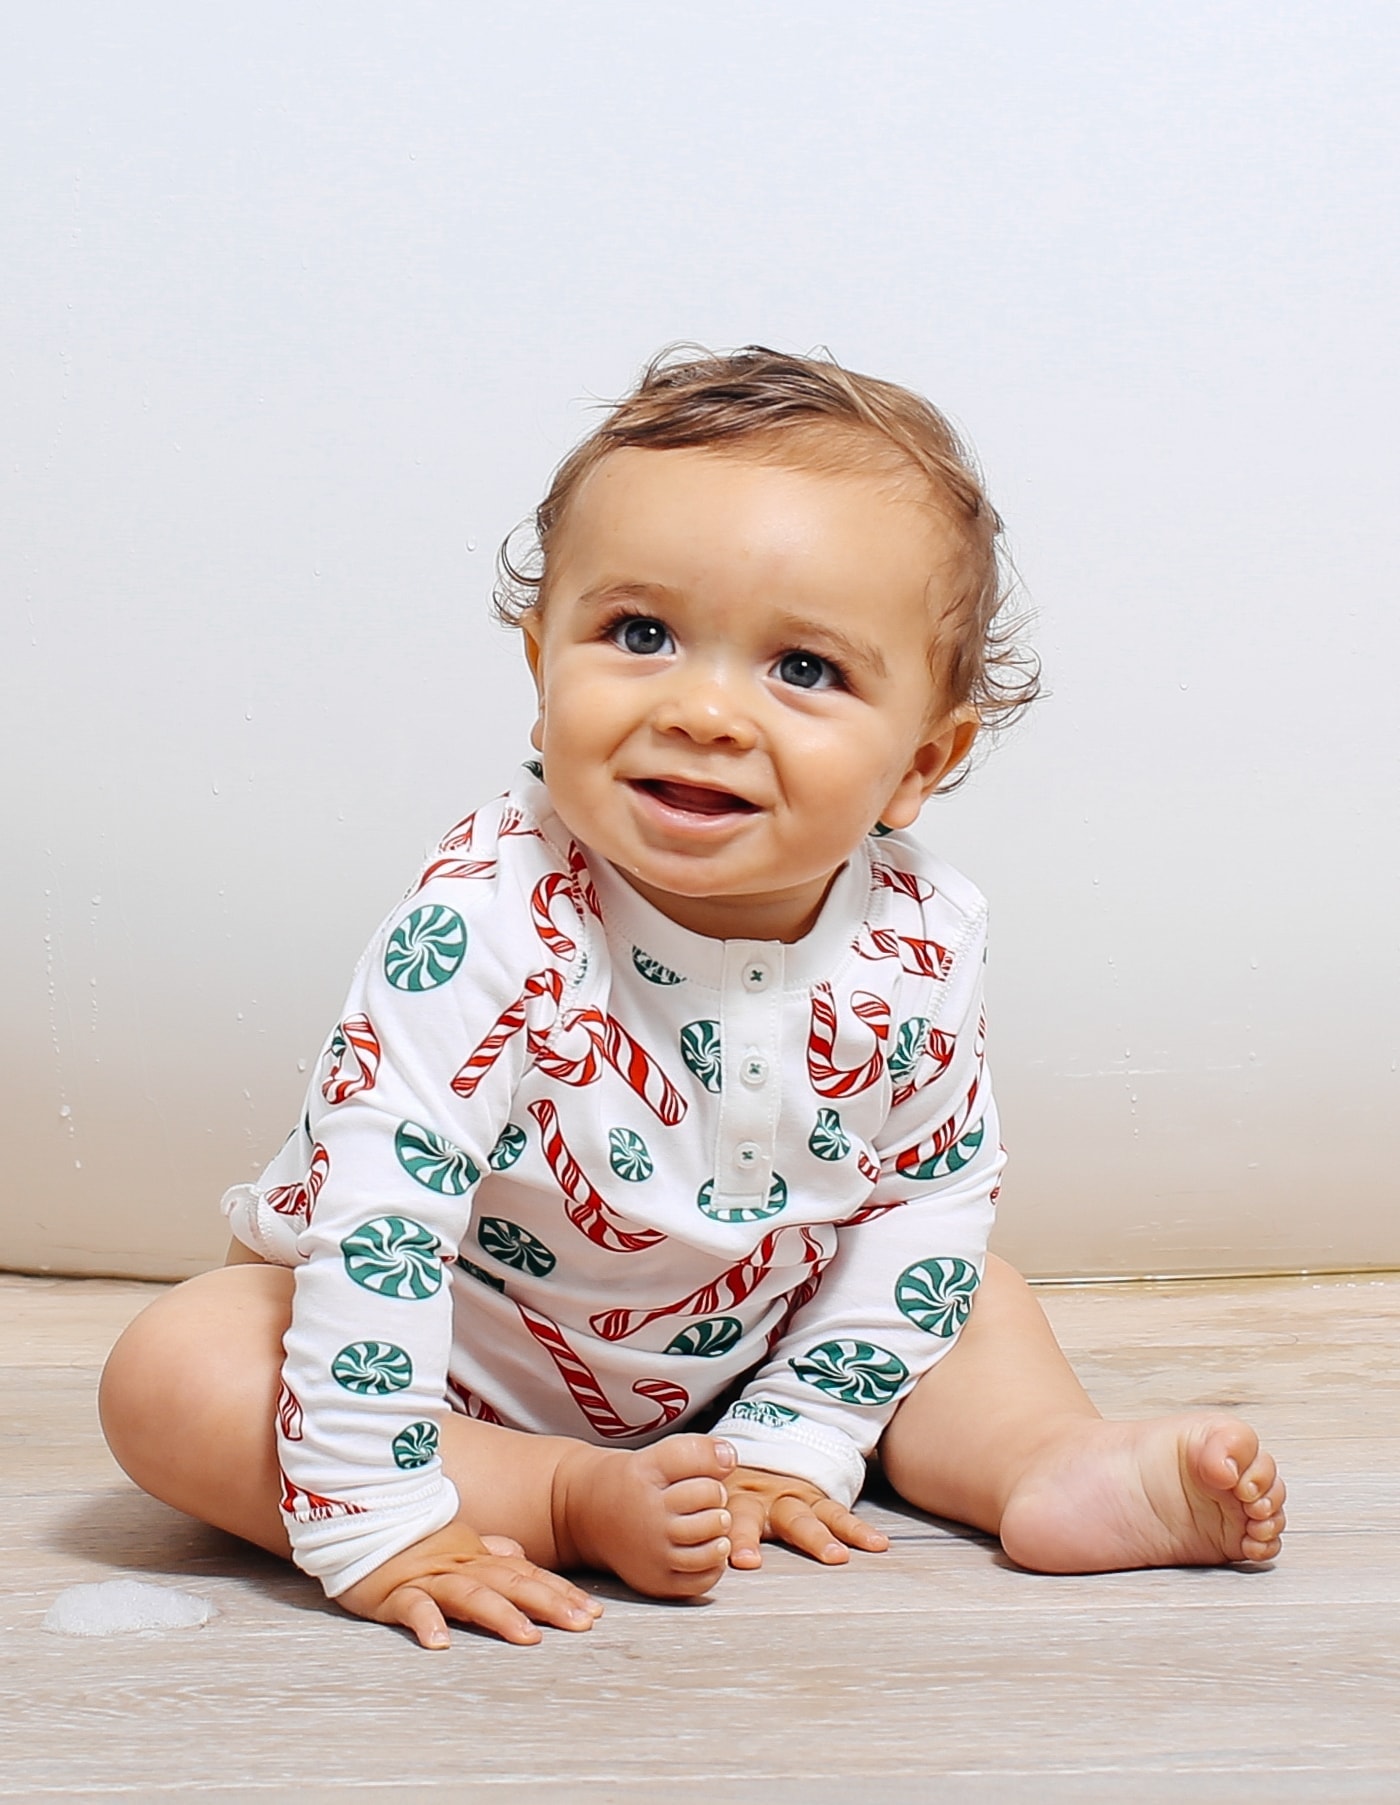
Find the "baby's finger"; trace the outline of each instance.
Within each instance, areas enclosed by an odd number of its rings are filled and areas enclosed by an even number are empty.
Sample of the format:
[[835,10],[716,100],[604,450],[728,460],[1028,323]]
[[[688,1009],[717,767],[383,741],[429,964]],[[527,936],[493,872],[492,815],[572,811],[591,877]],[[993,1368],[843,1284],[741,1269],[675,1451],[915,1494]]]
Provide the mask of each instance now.
[[789,1546],[825,1564],[842,1564],[849,1560],[848,1550],[816,1513],[813,1504],[790,1495],[775,1500],[770,1513],[771,1532]]
[[600,1602],[563,1577],[523,1561],[485,1565],[472,1576],[477,1582],[499,1593],[533,1621],[571,1630],[590,1629],[604,1608]]
[[408,1629],[425,1649],[444,1649],[450,1646],[450,1634],[442,1612],[431,1595],[412,1586],[404,1586],[397,1589],[384,1600],[379,1613],[379,1621],[391,1624],[397,1623]]
[[495,1588],[463,1575],[441,1575],[429,1582],[443,1610],[455,1620],[484,1629],[515,1645],[537,1644],[542,1638],[542,1631],[526,1614]]
[[815,1513],[837,1538],[848,1546],[871,1552],[882,1552],[889,1548],[889,1537],[863,1520],[848,1508],[831,1499],[824,1499],[814,1506]]
[[765,1500],[757,1494],[730,1489],[729,1512],[731,1520],[729,1535],[731,1547],[729,1561],[731,1566],[742,1569],[755,1569],[762,1565],[761,1545],[768,1522],[768,1508]]

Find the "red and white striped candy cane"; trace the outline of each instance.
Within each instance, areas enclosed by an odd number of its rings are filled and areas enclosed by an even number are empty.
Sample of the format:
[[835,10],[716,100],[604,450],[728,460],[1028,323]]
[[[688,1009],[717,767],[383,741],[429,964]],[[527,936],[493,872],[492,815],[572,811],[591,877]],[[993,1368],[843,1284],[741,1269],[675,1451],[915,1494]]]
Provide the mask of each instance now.
[[844,1097],[856,1094],[875,1084],[883,1073],[885,1062],[883,1048],[889,1032],[890,1010],[883,998],[857,990],[852,997],[852,1011],[867,1024],[875,1038],[875,1049],[862,1065],[842,1069],[833,1062],[838,1022],[830,984],[821,983],[814,989],[810,1003],[811,1021],[807,1050],[807,1064],[810,1081],[818,1094],[831,1097]]
[[449,853],[471,849],[476,815],[476,810],[454,825],[440,841],[438,850],[443,853]]
[[602,913],[601,904],[584,855],[578,844],[571,839],[565,855],[575,886],[577,896],[583,906],[596,918],[601,919]]
[[663,1124],[674,1127],[687,1112],[687,1102],[656,1061],[627,1031],[615,1017],[608,1015],[605,1022],[602,1049],[605,1057],[638,1097],[643,1100]]
[[606,1018],[593,1006],[569,1011],[559,1019],[558,1030],[559,1035],[581,1030],[586,1037],[585,1051],[575,1055],[562,1051],[550,1042],[543,1033],[532,1033],[529,1038],[530,1053],[539,1069],[563,1083],[576,1087],[587,1086],[597,1081],[602,1072]]
[[747,1299],[771,1271],[773,1257],[780,1240],[796,1231],[803,1240],[803,1263],[814,1267],[827,1262],[821,1244],[805,1226],[793,1225],[770,1230],[751,1255],[722,1272],[716,1279],[674,1303],[647,1310],[613,1310],[599,1313],[590,1318],[590,1325],[603,1340],[614,1341],[625,1339],[650,1323],[676,1314],[707,1315],[718,1309],[735,1306]]
[[503,1426],[503,1420],[494,1408],[449,1375],[447,1381],[448,1388],[461,1403],[461,1413],[475,1420]]
[[874,1219],[903,1206],[904,1199],[895,1201],[867,1204],[848,1217],[842,1220],[840,1226],[848,1228]]
[[574,880],[563,872],[551,871],[540,879],[532,892],[530,907],[532,922],[541,941],[555,957],[572,962],[578,954],[577,943],[559,927],[553,918],[553,909],[558,897],[563,896],[580,915],[582,907]]
[[412,894],[416,894],[436,879],[482,879],[494,876],[496,869],[496,860],[463,860],[451,858],[440,858],[429,864],[424,870]]
[[796,1313],[816,1295],[820,1287],[823,1274],[819,1271],[813,1273],[789,1294],[782,1315],[769,1333],[765,1346],[764,1359],[768,1358],[787,1331]]
[[537,828],[527,825],[523,812],[513,806],[507,806],[502,811],[499,824],[498,837],[543,837]]
[[618,1225],[616,1214],[586,1176],[569,1149],[560,1131],[558,1111],[546,1098],[528,1104],[529,1112],[540,1125],[543,1150],[549,1166],[566,1198],[566,1216],[594,1244],[619,1253],[638,1251],[657,1245],[666,1239],[664,1233],[653,1229],[625,1230]]
[[274,1212],[291,1217],[309,1218],[311,1201],[305,1183],[299,1183],[277,1186],[265,1194],[264,1201]]
[[951,951],[935,941],[899,935],[886,928],[874,928],[865,922],[854,940],[853,946],[858,955],[870,961],[896,957],[904,971],[914,975],[942,980],[946,978],[952,958]]
[[546,997],[557,1005],[563,993],[563,979],[557,971],[547,968],[527,977],[522,993],[498,1018],[492,1028],[451,1080],[451,1090],[462,1098],[470,1098],[496,1062],[504,1048],[515,1035],[528,1025],[531,1003]]
[[318,1521],[343,1516],[365,1513],[367,1507],[349,1502],[324,1496],[304,1489],[291,1482],[283,1471],[283,1494],[281,1502],[281,1511],[302,1521]]
[[381,1058],[381,1044],[368,1015],[359,1014],[347,1018],[338,1025],[337,1033],[342,1045],[331,1054],[328,1072],[320,1087],[326,1103],[337,1105],[374,1087]]
[[574,1400],[597,1435],[613,1441],[655,1433],[677,1419],[689,1406],[689,1395],[682,1387],[667,1380],[641,1380],[631,1386],[633,1393],[657,1403],[659,1412],[649,1421],[631,1425],[619,1415],[603,1391],[594,1373],[576,1352],[555,1323],[517,1302],[516,1307],[529,1332],[550,1356]]
[[280,1384],[277,1408],[277,1420],[283,1438],[292,1442],[302,1441],[304,1420],[302,1406],[287,1384],[283,1379]]
[[904,1150],[896,1157],[896,1170],[902,1174],[911,1173],[924,1164],[945,1154],[963,1135],[979,1093],[982,1073],[979,1069],[966,1096],[963,1106],[936,1129],[933,1134],[912,1148]]
[[875,883],[921,903],[929,901],[936,895],[936,888],[930,881],[915,874],[881,862],[872,862],[872,878]]

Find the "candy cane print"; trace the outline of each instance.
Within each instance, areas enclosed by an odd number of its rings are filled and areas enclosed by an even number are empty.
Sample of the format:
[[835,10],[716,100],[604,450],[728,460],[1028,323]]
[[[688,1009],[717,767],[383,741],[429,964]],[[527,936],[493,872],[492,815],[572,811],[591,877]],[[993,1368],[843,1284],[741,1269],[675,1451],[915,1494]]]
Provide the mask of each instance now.
[[626,1422],[613,1407],[590,1368],[573,1349],[556,1324],[517,1302],[516,1307],[529,1332],[548,1352],[574,1400],[596,1433],[606,1439],[617,1440],[655,1433],[677,1419],[689,1407],[689,1395],[682,1387],[666,1380],[641,1380],[631,1386],[633,1392],[658,1404],[658,1413],[651,1421],[636,1425]]
[[857,1153],[857,1167],[863,1177],[872,1184],[876,1182],[881,1174],[878,1164],[863,1147]]
[[819,1289],[823,1274],[817,1271],[801,1283],[789,1294],[782,1314],[768,1335],[763,1356],[765,1360],[771,1356],[775,1347],[786,1333],[796,1313],[815,1297]]
[[956,1112],[937,1128],[932,1135],[911,1148],[907,1148],[896,1157],[896,1169],[901,1174],[912,1174],[921,1166],[940,1157],[960,1139],[965,1129],[980,1090],[981,1074],[980,1068],[972,1082],[961,1110]]
[[439,852],[446,853],[471,849],[477,810],[474,811],[453,826],[439,843]]
[[557,1005],[563,993],[563,979],[557,971],[547,968],[527,977],[522,993],[498,1018],[490,1031],[451,1080],[451,1090],[462,1098],[470,1098],[496,1062],[505,1046],[527,1024],[531,1002],[546,996]]
[[930,881],[915,874],[881,862],[872,862],[871,874],[873,882],[921,903],[932,900],[936,893],[936,888]]
[[803,1241],[803,1262],[814,1267],[827,1263],[821,1244],[804,1226],[786,1225],[768,1232],[753,1253],[720,1274],[716,1279],[676,1302],[646,1310],[613,1310],[599,1313],[590,1318],[590,1326],[604,1340],[619,1342],[654,1321],[677,1314],[708,1315],[718,1309],[735,1306],[749,1298],[772,1269],[772,1260],[780,1239],[796,1229]]
[[830,984],[823,982],[814,989],[811,999],[811,1022],[807,1050],[807,1064],[810,1081],[817,1094],[830,1097],[844,1097],[859,1093],[877,1082],[885,1066],[883,1046],[888,1037],[890,1017],[889,1005],[881,998],[858,990],[852,997],[852,1011],[869,1026],[877,1042],[873,1052],[862,1065],[852,1068],[838,1068],[833,1061],[837,1032],[837,1017]]
[[276,1213],[293,1217],[310,1218],[310,1200],[305,1183],[299,1183],[277,1186],[265,1194],[264,1201]]
[[895,958],[899,960],[902,970],[912,975],[942,980],[946,978],[953,956],[950,950],[935,941],[899,935],[889,929],[872,927],[865,922],[852,943],[857,954],[868,960]]
[[507,806],[502,811],[498,831],[498,837],[502,838],[511,836],[544,838],[537,828],[527,825],[523,812],[514,806]]
[[688,1106],[682,1094],[669,1079],[653,1057],[631,1036],[613,1016],[607,1015],[605,1022],[602,1050],[607,1060],[635,1093],[665,1125],[674,1126],[684,1117]]
[[307,1491],[291,1482],[283,1471],[283,1495],[281,1501],[281,1511],[301,1521],[318,1521],[341,1516],[365,1514],[367,1507]]
[[503,1420],[494,1408],[449,1375],[447,1379],[447,1387],[460,1401],[462,1407],[461,1413],[475,1420],[503,1426]]
[[[951,1062],[956,1044],[955,1037],[940,1028],[930,1028],[926,1034],[920,1056],[907,1080],[895,1088],[892,1099],[893,1105],[899,1105],[944,1075]],[[916,1077],[926,1058],[933,1062],[924,1077]]]
[[312,1210],[330,1170],[330,1159],[327,1149],[319,1143],[314,1143],[306,1185],[308,1196],[308,1216]]
[[462,860],[450,858],[440,858],[429,864],[424,870],[410,896],[419,892],[435,879],[482,879],[494,876],[496,869],[496,860]]
[[567,1200],[566,1216],[595,1245],[620,1253],[639,1251],[663,1242],[666,1235],[654,1229],[624,1230],[618,1226],[615,1213],[585,1175],[567,1146],[560,1131],[558,1111],[550,1101],[542,1099],[527,1105],[540,1127],[545,1158]]
[[576,942],[559,928],[552,916],[553,904],[561,893],[570,901],[577,912],[583,913],[574,879],[561,872],[553,870],[540,879],[533,890],[530,903],[531,918],[537,934],[548,950],[561,960],[572,961],[577,957],[578,949]]
[[566,853],[566,857],[577,895],[583,905],[595,918],[602,919],[601,904],[584,855],[576,842],[570,840]]
[[277,1419],[279,1428],[284,1439],[294,1443],[303,1440],[303,1411],[298,1399],[283,1379],[280,1384],[277,1408]]
[[582,1029],[587,1041],[586,1049],[578,1055],[571,1055],[553,1046],[544,1033],[533,1033],[528,1036],[531,1056],[540,1070],[563,1083],[576,1087],[583,1087],[594,1083],[601,1075],[603,1064],[603,1043],[606,1022],[603,1014],[593,1006],[569,1011],[560,1018],[557,1031],[560,1035]]
[[327,1103],[336,1105],[374,1087],[381,1059],[381,1043],[368,1016],[361,1014],[347,1017],[334,1031],[328,1048],[329,1068],[320,1088]]

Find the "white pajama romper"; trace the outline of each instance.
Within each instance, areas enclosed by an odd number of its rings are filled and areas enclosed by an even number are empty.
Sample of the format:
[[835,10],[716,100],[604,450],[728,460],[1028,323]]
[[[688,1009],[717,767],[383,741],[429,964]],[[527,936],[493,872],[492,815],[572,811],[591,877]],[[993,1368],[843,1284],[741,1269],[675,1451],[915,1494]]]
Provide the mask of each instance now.
[[967,881],[902,833],[865,841],[836,879],[814,929],[797,944],[704,939],[666,919],[565,831],[534,774],[451,830],[366,952],[310,1085],[306,1118],[256,1184],[235,1187],[224,1199],[233,1232],[257,1253],[295,1269],[295,1300],[277,1416],[284,1516],[297,1562],[334,1596],[455,1515],[458,1498],[436,1455],[443,1411],[628,1448],[685,1427],[728,1391],[733,1399],[713,1427],[748,1465],[804,1477],[848,1505],[863,1485],[865,1459],[909,1388],[952,1346],[980,1277],[1003,1157],[984,1059],[981,1000],[986,905]]

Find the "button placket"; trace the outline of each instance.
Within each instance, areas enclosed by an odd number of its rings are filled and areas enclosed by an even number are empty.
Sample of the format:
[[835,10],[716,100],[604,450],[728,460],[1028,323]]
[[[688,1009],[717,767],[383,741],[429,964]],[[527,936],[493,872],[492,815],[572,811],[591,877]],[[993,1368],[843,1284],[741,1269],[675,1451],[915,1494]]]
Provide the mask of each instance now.
[[771,1189],[781,1087],[778,1081],[782,993],[782,950],[763,943],[735,943],[725,945],[721,1034],[725,1067],[715,1151],[715,1189],[730,1206],[762,1207]]

